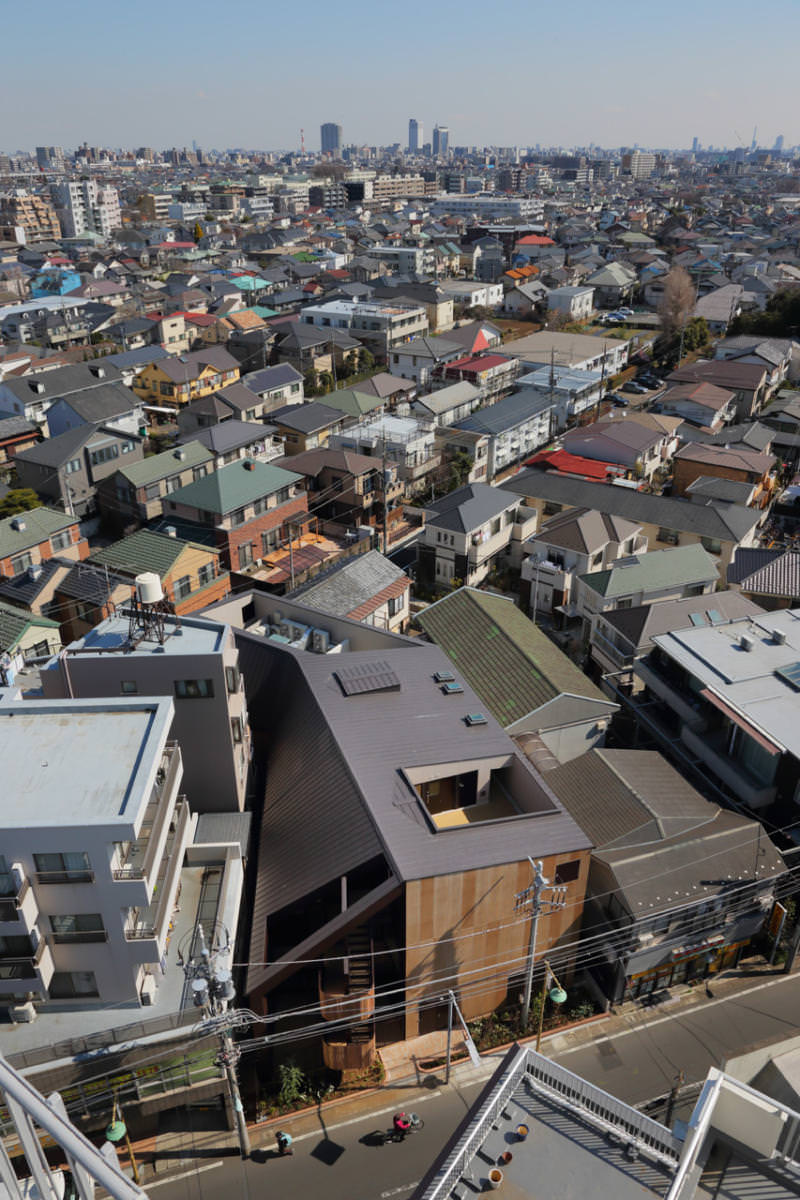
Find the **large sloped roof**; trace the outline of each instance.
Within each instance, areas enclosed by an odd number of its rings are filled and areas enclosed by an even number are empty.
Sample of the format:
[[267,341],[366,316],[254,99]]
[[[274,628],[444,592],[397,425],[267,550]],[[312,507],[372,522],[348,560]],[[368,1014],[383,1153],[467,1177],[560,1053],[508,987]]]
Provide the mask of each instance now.
[[507,727],[564,693],[610,704],[608,700],[580,669],[557,647],[508,599],[470,588],[461,588],[418,614],[415,620],[428,636],[438,644],[465,677],[501,725]]

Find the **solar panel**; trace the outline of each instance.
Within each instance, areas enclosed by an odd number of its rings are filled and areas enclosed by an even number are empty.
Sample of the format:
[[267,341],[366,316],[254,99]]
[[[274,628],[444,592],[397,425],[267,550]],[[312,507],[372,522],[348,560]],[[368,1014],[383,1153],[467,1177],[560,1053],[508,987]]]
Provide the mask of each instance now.
[[436,671],[434,678],[437,683],[442,683],[454,681],[455,677],[451,671],[445,670]]
[[462,693],[464,690],[462,685],[455,681],[444,682],[442,690],[446,695]]
[[795,690],[800,692],[800,662],[796,662],[776,669],[775,674]]
[[702,613],[690,613],[689,615],[692,625],[696,627],[705,626],[706,622]]
[[466,716],[465,720],[468,726],[484,725],[488,723],[487,717],[482,713],[471,713]]
[[334,676],[339,684],[345,696],[401,689],[400,679],[386,661],[377,661],[341,668],[334,672]]

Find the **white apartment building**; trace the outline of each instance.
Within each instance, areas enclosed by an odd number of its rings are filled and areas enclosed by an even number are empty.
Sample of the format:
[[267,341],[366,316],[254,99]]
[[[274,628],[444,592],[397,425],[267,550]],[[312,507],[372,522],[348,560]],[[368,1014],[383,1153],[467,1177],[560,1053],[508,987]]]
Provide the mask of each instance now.
[[194,813],[241,812],[244,808],[250,753],[250,733],[243,681],[239,669],[239,657],[231,628],[196,617],[169,617],[165,619],[163,643],[135,627],[132,633],[129,615],[119,614],[105,620],[67,648],[40,673],[45,697],[169,696],[175,704],[173,735],[181,746],[185,768],[184,786]]
[[516,382],[517,387],[526,389],[542,397],[548,397],[556,407],[556,429],[563,430],[588,410],[597,407],[601,401],[604,384],[603,371],[575,370],[544,367],[520,376]]
[[470,280],[443,280],[439,286],[455,303],[468,308],[481,307],[493,309],[498,307],[503,303],[504,293],[503,284]]
[[543,201],[537,198],[525,196],[508,197],[488,194],[484,195],[466,195],[441,194],[431,205],[431,212],[435,215],[448,214],[452,215],[475,216],[479,221],[490,220],[526,220],[542,217],[544,210]]
[[75,182],[66,182],[52,185],[52,194],[65,237],[78,237],[88,232],[99,234],[105,238],[121,226],[121,212],[119,198],[116,188],[90,180]]
[[397,273],[407,275],[429,275],[434,273],[436,268],[436,255],[433,247],[400,246],[383,244],[377,244],[363,251],[363,255],[383,262]]
[[103,700],[26,701],[0,704],[0,737],[4,778],[0,811],[0,999],[13,1020],[31,1021],[41,1005],[152,1003],[159,985],[186,847],[192,838],[195,820],[180,792],[183,770],[180,748],[169,736],[174,714],[172,699],[119,697]]
[[315,305],[309,305],[301,310],[300,321],[322,329],[327,328],[347,330],[357,339],[367,344],[381,356],[385,356],[392,348],[428,332],[429,324],[425,308],[421,305],[386,304],[337,300]]
[[374,456],[379,460],[385,456],[387,463],[396,465],[398,477],[406,486],[407,490],[414,490],[429,472],[438,467],[441,459],[435,445],[435,426],[432,420],[383,415],[375,419],[363,421],[331,436],[329,440],[329,446],[353,451],[359,454]]

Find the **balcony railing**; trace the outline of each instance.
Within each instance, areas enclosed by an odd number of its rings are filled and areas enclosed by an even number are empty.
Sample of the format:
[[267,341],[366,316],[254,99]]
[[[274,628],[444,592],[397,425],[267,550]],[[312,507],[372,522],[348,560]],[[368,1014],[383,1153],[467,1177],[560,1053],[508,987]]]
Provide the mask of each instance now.
[[39,885],[61,884],[92,883],[96,880],[93,870],[82,868],[70,870],[36,872],[36,880]]
[[[59,932],[52,935],[53,944],[77,944],[102,943],[108,941],[108,932],[104,929],[98,930],[90,930],[82,931],[80,930]],[[40,947],[44,945],[44,941],[41,941]]]
[[0,897],[0,922],[19,921],[19,911],[30,888],[30,883],[27,877],[21,877],[21,869],[18,864],[13,864],[13,872],[19,881],[16,890],[12,890]]

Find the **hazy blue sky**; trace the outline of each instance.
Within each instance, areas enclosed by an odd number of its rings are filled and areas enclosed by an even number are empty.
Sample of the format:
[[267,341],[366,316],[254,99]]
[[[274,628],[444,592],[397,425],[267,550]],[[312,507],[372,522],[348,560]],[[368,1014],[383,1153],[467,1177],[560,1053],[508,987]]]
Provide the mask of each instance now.
[[704,145],[749,144],[755,124],[762,146],[784,133],[787,147],[800,141],[797,58],[800,0],[671,0],[667,4],[646,0],[452,0],[448,2],[367,0],[287,0],[104,1],[41,0],[35,5],[2,3],[4,55],[0,78],[0,147],[8,151],[42,144],[170,147],[196,141],[204,147],[295,148],[304,126],[307,146],[319,150],[319,124],[327,119],[342,123],[344,142],[406,145],[408,117],[423,120],[428,141],[435,122],[450,125],[452,144],[632,145],[687,146],[696,134]]

